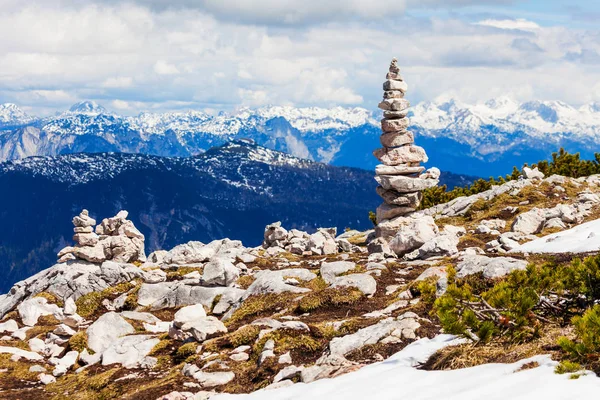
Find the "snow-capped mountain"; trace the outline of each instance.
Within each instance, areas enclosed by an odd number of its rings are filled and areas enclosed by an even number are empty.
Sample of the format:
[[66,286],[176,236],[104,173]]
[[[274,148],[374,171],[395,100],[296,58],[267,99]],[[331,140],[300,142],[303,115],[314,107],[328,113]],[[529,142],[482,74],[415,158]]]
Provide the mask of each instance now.
[[[210,148],[236,139],[249,138],[266,147],[307,159],[338,165],[373,169],[376,163],[369,150],[379,147],[378,113],[361,108],[318,108],[266,107],[212,115],[199,111],[156,113],[142,113],[137,116],[120,116],[93,102],[81,102],[59,115],[40,119],[29,116],[14,105],[0,106],[0,160],[11,160],[38,155],[54,155],[83,152],[120,152],[167,156],[187,156],[200,154]],[[508,173],[512,166],[545,158],[562,146],[571,151],[580,151],[584,157],[592,157],[600,134],[600,104],[592,103],[576,108],[559,101],[536,101],[519,103],[506,97],[501,97],[478,104],[467,104],[455,99],[421,103],[410,109],[411,128],[416,134],[418,144],[425,147],[430,157],[430,164],[445,170],[465,174],[486,176]]]
[[31,116],[26,113],[16,105],[11,103],[7,103],[5,104],[0,104],[0,129],[6,129],[11,127],[20,126],[32,123],[36,121],[35,117]]

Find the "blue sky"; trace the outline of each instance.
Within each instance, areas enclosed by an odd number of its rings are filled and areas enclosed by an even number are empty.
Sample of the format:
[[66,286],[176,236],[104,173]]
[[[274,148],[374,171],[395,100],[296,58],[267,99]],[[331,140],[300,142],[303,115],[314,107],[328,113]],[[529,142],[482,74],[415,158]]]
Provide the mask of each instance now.
[[51,114],[81,100],[92,99],[119,113],[134,114],[143,111],[199,109],[211,112],[266,105],[376,107],[389,59],[397,55],[409,87],[408,99],[417,102],[452,97],[472,103],[506,95],[518,101],[539,100],[561,100],[576,106],[600,100],[600,1],[437,0],[213,0],[29,0],[0,0],[0,103],[13,102],[36,114]]

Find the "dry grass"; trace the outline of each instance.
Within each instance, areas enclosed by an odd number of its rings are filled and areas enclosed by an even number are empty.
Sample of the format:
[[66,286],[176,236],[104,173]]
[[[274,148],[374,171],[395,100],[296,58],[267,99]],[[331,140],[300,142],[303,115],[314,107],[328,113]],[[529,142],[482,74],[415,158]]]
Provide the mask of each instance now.
[[231,317],[225,324],[230,327],[243,322],[244,321],[252,319],[279,311],[287,307],[292,299],[297,296],[297,294],[287,293],[281,294],[271,294],[252,296],[245,300],[239,308],[233,313]]
[[64,307],[64,302],[56,296],[53,294],[49,292],[41,292],[34,296],[34,298],[44,298],[50,303],[58,305],[60,307]]
[[68,344],[70,350],[74,350],[79,352],[81,353],[82,351],[88,347],[87,334],[85,331],[80,331],[82,332],[78,332],[69,339]]
[[364,298],[364,294],[360,290],[353,288],[333,288],[309,293],[302,298],[297,304],[294,311],[301,313],[311,312],[320,308],[333,306],[335,307],[354,304]]
[[246,289],[255,281],[255,278],[252,276],[248,275],[243,275],[245,276],[241,276],[235,283],[241,287],[239,288]]
[[184,267],[181,266],[177,267],[171,267],[167,272],[167,281],[171,281],[180,280],[186,275],[193,272],[199,272],[201,275],[203,272],[203,268],[199,267]]
[[541,354],[550,354],[556,359],[560,359],[563,355],[556,343],[561,336],[573,337],[571,331],[568,329],[556,327],[552,327],[547,329],[539,339],[523,343],[511,343],[503,341],[499,339],[489,343],[483,344],[466,344],[445,348],[435,353],[421,368],[428,370],[450,370],[467,368],[489,363],[512,363]]

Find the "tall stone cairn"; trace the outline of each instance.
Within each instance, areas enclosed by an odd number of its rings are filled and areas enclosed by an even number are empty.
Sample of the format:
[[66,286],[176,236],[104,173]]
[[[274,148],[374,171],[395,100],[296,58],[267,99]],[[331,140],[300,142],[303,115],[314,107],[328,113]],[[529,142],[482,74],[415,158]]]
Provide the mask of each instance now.
[[432,168],[425,172],[425,168],[420,163],[429,161],[424,148],[414,145],[414,135],[408,130],[409,122],[407,117],[410,104],[404,97],[408,87],[401,76],[396,57],[391,62],[383,87],[384,92],[383,99],[378,106],[383,111],[381,143],[383,147],[374,151],[374,156],[382,163],[376,167],[376,180],[379,184],[376,191],[385,200],[377,209],[376,215],[378,224],[386,220],[409,215],[418,209],[422,199],[422,190],[436,186],[439,182],[440,171],[436,168]]

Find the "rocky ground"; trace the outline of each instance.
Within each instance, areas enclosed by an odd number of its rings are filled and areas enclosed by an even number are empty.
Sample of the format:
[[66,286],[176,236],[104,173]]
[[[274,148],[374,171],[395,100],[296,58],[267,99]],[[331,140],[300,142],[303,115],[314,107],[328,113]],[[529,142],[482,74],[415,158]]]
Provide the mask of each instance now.
[[[447,271],[451,266],[459,278],[474,276],[489,280],[498,279],[515,270],[524,270],[530,261],[546,256],[523,253],[518,249],[523,244],[598,218],[600,210],[600,176],[573,179],[557,176],[546,178],[530,172],[524,180],[510,182],[482,193],[424,210],[399,222],[383,221],[376,232],[320,230],[311,235],[274,224],[265,228],[263,247],[246,249],[241,242],[227,239],[206,243],[192,242],[144,256],[139,233],[124,214],[104,221],[92,232],[96,221],[77,220],[78,245],[60,253],[62,262],[15,285],[7,295],[0,296],[0,397],[4,399],[205,399],[220,393],[245,393],[307,383],[348,373],[390,357],[420,338],[432,338],[443,332],[439,322],[418,286],[421,281],[434,282],[438,296],[446,291]],[[454,356],[436,356],[434,368],[472,366],[475,362],[465,360],[464,353],[455,352]],[[535,346],[510,353],[497,348],[494,360],[510,362],[539,353]]]

